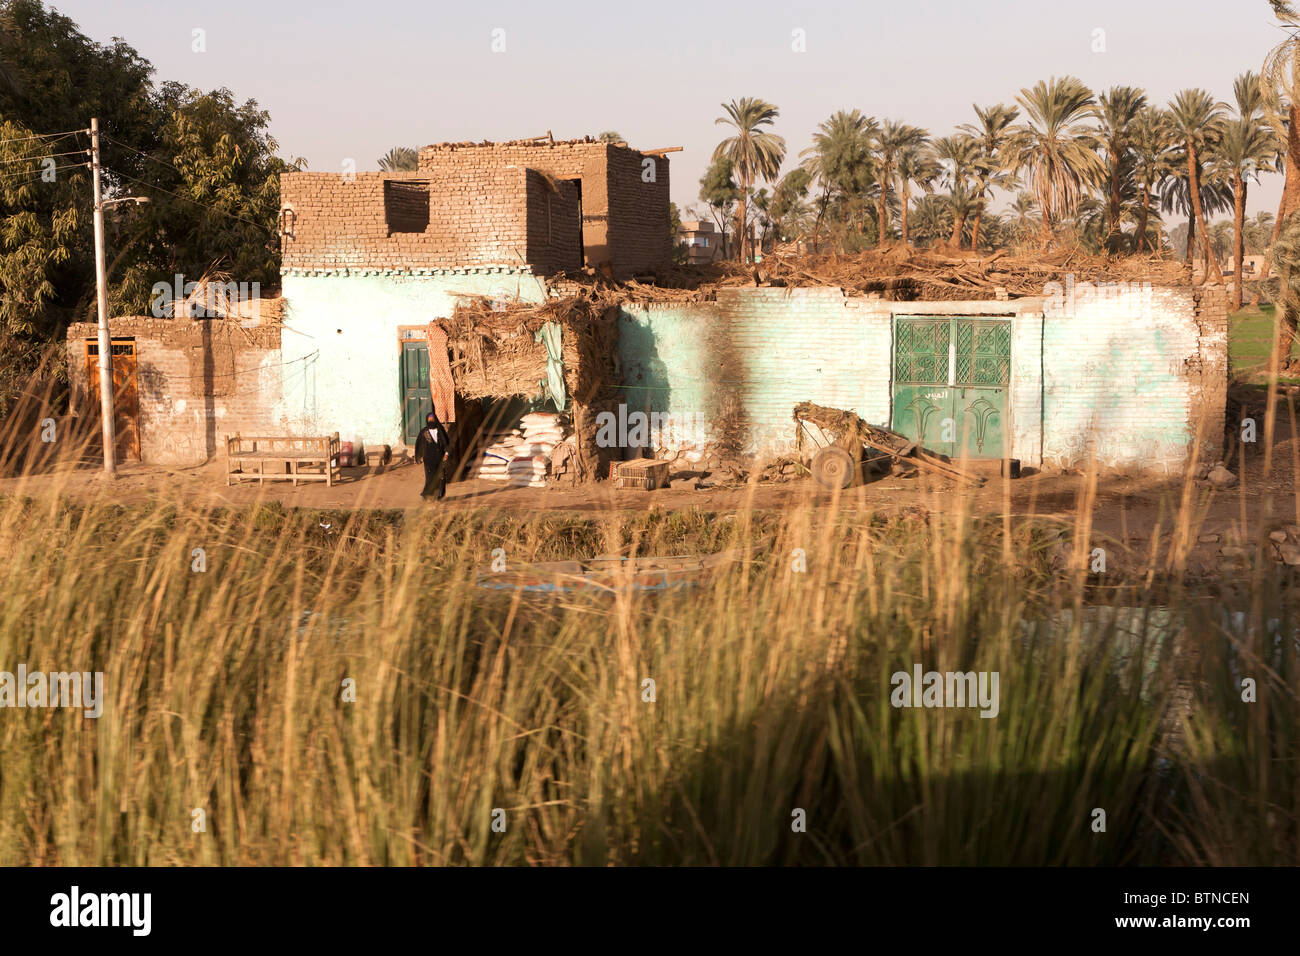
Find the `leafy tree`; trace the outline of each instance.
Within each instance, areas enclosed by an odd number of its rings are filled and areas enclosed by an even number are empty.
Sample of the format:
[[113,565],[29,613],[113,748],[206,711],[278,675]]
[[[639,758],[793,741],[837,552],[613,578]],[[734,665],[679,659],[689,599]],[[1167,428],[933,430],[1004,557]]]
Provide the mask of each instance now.
[[615,131],[604,131],[598,135],[598,141],[604,143],[613,143],[626,142],[625,138],[619,133]]
[[953,230],[948,242],[955,248],[960,249],[968,220],[972,218],[983,205],[978,177],[979,164],[982,156],[980,143],[975,137],[965,134],[956,134],[937,139],[934,143],[934,150],[940,166],[939,181],[948,191],[948,204],[953,213]]
[[[1207,91],[1193,88],[1181,91],[1169,105],[1170,124],[1179,144],[1179,148],[1186,165],[1186,191],[1189,198],[1189,257],[1195,244],[1197,222],[1206,223],[1202,185],[1205,160],[1218,148],[1227,106],[1215,101]],[[1222,275],[1207,236],[1203,236],[1203,247],[1208,269],[1217,281],[1222,281]]]
[[378,161],[378,166],[380,170],[385,172],[412,171],[418,170],[418,152],[415,148],[402,146],[393,147],[382,157]]
[[727,244],[727,224],[742,193],[734,181],[731,161],[724,156],[714,160],[700,180],[699,198],[706,204],[723,240],[722,256],[728,255]]
[[974,179],[979,201],[975,212],[972,233],[972,248],[978,247],[982,218],[986,200],[991,189],[1003,187],[1011,176],[1007,167],[1008,158],[1005,152],[1012,138],[1012,125],[1019,115],[1019,109],[1000,104],[985,108],[972,104],[978,120],[977,124],[964,124],[958,129],[977,140],[980,151],[974,165]]
[[939,164],[928,142],[917,144],[909,144],[899,153],[897,173],[901,212],[900,217],[901,239],[905,247],[910,244],[909,208],[911,205],[911,187],[913,183],[917,184],[926,195],[932,192],[934,183],[940,172]]
[[713,163],[723,156],[730,160],[740,193],[736,203],[736,244],[742,262],[748,260],[748,244],[746,208],[751,189],[759,179],[771,182],[776,178],[785,155],[786,147],[784,138],[763,129],[772,126],[779,114],[777,107],[761,99],[745,97],[722,105],[725,115],[716,119],[714,124],[731,126],[736,132],[719,143],[712,156]]
[[1036,196],[1042,216],[1041,240],[1044,247],[1050,245],[1057,222],[1072,213],[1080,198],[1102,178],[1102,164],[1097,154],[1098,144],[1093,131],[1085,122],[1092,114],[1095,100],[1090,90],[1076,77],[1067,76],[1038,82],[1034,87],[1022,89],[1016,98],[1026,115],[1026,122],[1015,128],[1008,150],[1008,166],[1027,177],[1027,184]]
[[1128,126],[1128,141],[1132,180],[1140,193],[1140,204],[1137,223],[1135,251],[1141,253],[1147,248],[1160,249],[1157,224],[1157,240],[1152,243],[1148,231],[1153,213],[1152,201],[1159,198],[1156,194],[1157,186],[1169,175],[1171,151],[1174,145],[1172,128],[1165,113],[1156,107],[1147,106],[1138,112]]
[[927,140],[927,131],[917,127],[887,119],[874,137],[875,167],[877,190],[877,219],[880,241],[884,241],[890,234],[892,225],[889,209],[889,198],[897,177],[900,159],[904,152],[922,147]]
[[1242,308],[1242,265],[1245,254],[1245,212],[1249,183],[1253,178],[1257,183],[1260,170],[1272,170],[1279,159],[1276,137],[1263,119],[1262,96],[1257,75],[1248,71],[1237,78],[1233,84],[1238,116],[1225,122],[1212,159],[1217,171],[1230,181],[1233,194],[1233,226],[1234,236],[1230,253],[1235,261],[1232,302],[1234,310]]
[[1093,109],[1099,124],[1099,142],[1105,153],[1104,183],[1106,196],[1104,248],[1111,252],[1120,251],[1124,241],[1121,225],[1125,193],[1133,192],[1136,160],[1133,145],[1135,128],[1148,104],[1145,93],[1134,87],[1120,85],[1102,93]]
[[850,234],[861,235],[863,215],[868,206],[875,183],[874,160],[872,154],[873,141],[879,130],[878,122],[855,109],[851,111],[840,110],[821,123],[813,137],[813,145],[801,152],[801,164],[820,185],[821,193],[817,203],[818,212],[813,232],[815,246],[823,223],[830,216],[837,221],[835,241],[841,249]]

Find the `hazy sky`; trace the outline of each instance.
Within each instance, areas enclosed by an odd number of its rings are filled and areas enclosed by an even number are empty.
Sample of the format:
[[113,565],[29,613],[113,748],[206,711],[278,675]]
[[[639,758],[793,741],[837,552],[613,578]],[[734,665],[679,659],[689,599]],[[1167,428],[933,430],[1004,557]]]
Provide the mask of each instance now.
[[[1091,0],[1086,5],[1037,0],[863,0],[855,2],[658,2],[484,2],[212,0],[67,0],[53,4],[99,42],[120,35],[155,65],[157,76],[206,89],[224,86],[267,109],[283,155],[305,157],[314,171],[339,171],[346,157],[371,170],[390,146],[545,135],[568,138],[614,129],[636,147],[684,146],[671,156],[672,198],[681,206],[697,201],[698,181],[724,128],[715,125],[721,102],[743,96],[763,97],[781,107],[776,132],[787,138],[789,169],[819,123],[840,107],[903,120],[943,135],[973,118],[971,103],[1012,102],[1017,90],[1054,74],[1074,73],[1096,90],[1120,83],[1140,85],[1162,105],[1179,89],[1198,85],[1231,102],[1232,79],[1245,69],[1259,69],[1266,51],[1282,37],[1265,0]],[[1276,210],[1281,178],[1273,174],[1250,194],[1249,211]],[[806,53],[792,50],[795,30],[805,31]],[[504,30],[505,52],[493,52],[494,30]],[[206,52],[195,52],[193,35],[205,30]],[[1101,30],[1105,52],[1092,51]]]

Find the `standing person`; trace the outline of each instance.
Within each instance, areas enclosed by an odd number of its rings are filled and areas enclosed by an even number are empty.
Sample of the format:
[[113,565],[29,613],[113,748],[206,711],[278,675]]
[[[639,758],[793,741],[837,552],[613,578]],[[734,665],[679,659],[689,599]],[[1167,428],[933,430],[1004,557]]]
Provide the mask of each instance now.
[[423,463],[425,475],[425,483],[421,496],[426,500],[441,500],[445,495],[446,478],[445,469],[449,448],[449,435],[432,410],[426,417],[426,425],[420,432],[417,439],[414,456],[416,463]]

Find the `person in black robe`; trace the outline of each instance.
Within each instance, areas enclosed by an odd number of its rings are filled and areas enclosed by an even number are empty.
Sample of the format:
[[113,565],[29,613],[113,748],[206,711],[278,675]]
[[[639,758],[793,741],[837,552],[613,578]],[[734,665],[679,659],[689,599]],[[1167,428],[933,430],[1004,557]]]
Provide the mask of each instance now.
[[423,463],[425,475],[425,483],[421,496],[426,500],[439,500],[445,496],[446,488],[446,462],[449,450],[449,437],[447,431],[438,419],[435,413],[431,411],[426,418],[426,424],[417,437],[414,456],[416,463]]

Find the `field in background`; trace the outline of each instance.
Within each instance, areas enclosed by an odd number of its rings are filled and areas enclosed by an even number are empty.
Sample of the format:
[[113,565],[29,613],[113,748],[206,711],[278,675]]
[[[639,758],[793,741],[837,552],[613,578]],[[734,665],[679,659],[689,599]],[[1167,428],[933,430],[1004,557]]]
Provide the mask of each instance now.
[[[1276,331],[1275,307],[1271,304],[1258,307],[1247,306],[1240,311],[1229,314],[1229,359],[1231,374],[1236,378],[1257,376],[1267,371]],[[1300,339],[1293,344],[1292,356],[1300,356]],[[1288,382],[1293,381],[1284,377],[1279,381]]]

